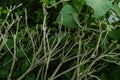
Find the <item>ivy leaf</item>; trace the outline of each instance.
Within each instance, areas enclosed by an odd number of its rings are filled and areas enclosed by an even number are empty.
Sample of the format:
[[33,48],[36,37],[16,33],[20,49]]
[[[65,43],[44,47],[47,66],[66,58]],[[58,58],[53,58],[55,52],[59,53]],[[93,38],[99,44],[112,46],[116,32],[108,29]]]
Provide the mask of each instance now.
[[50,4],[56,8],[58,6],[54,4],[56,4],[56,0],[50,0]]
[[119,31],[120,33],[120,28],[118,27],[114,29],[108,32],[110,33],[108,33],[109,37],[110,37],[115,40],[120,40],[120,36]]
[[112,10],[116,12],[119,17],[120,17],[120,7],[115,3],[111,8]]
[[109,11],[112,6],[112,2],[111,2],[108,0],[85,0],[88,6],[91,6],[89,7],[93,8],[95,16],[97,19],[101,17],[107,13],[108,11],[108,9]]
[[57,17],[56,21],[53,23],[57,24],[55,23],[61,24],[67,27],[74,28],[78,27],[77,26],[76,21],[75,23],[74,15],[75,13],[73,7],[70,5],[66,4],[66,6],[65,4],[59,13],[59,15]]
[[[23,51],[26,49],[24,48],[20,49],[22,48],[18,48],[18,51],[16,55],[18,58],[23,58],[25,56]],[[24,50],[22,50],[22,49],[23,49]]]
[[8,47],[4,46],[4,50],[8,50],[7,47],[10,49],[11,48],[14,46],[14,41],[12,37],[10,36],[7,40],[6,44],[7,46]]
[[[10,50],[14,45],[14,41],[13,36],[9,36],[7,39],[6,44],[4,47],[4,50],[8,50],[9,47]],[[19,32],[16,39],[16,41],[19,41],[21,38],[21,34]],[[7,48],[7,47],[8,47],[8,48]]]
[[0,69],[0,77],[3,78],[7,77],[8,71],[3,69]]
[[72,0],[72,3],[78,12],[80,13],[84,6],[85,2],[84,0]]
[[21,67],[21,72],[22,72],[26,71],[29,67],[30,66],[28,61],[26,60],[22,60],[25,62],[22,62]]

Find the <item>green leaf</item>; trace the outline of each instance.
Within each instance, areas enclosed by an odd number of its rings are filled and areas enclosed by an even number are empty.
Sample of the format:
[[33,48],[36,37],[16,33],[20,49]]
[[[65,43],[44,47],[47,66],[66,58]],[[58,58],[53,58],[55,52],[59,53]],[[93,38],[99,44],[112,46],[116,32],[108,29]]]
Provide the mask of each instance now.
[[85,3],[85,1],[83,0],[72,0],[72,3],[78,12],[80,13],[83,8],[83,7]]
[[6,78],[8,73],[8,71],[3,69],[0,69],[0,77],[2,78]]
[[56,21],[53,23],[56,23],[64,25],[64,26],[72,28],[76,28],[77,26],[77,25],[74,18],[74,13],[75,15],[73,7],[70,5],[66,4],[66,6],[65,4],[59,13],[59,15],[57,17]]
[[109,11],[112,6],[112,2],[111,2],[108,0],[85,0],[88,6],[91,6],[89,7],[93,8],[95,16],[97,19],[101,17],[107,13],[108,11],[108,9]]
[[0,12],[3,8],[4,7],[0,7]]
[[6,64],[5,63],[7,64],[3,66],[3,70],[4,69],[8,71],[10,70],[11,66],[11,61],[9,60],[12,60],[12,55],[8,54],[3,58],[2,64]]
[[31,73],[32,74],[27,75],[25,79],[26,80],[35,80],[35,74]]
[[85,66],[83,65],[81,66],[80,67],[80,72],[84,72],[85,68]]
[[9,37],[8,38],[6,44],[7,46],[8,47],[4,46],[4,50],[8,50],[7,47],[10,48],[9,49],[13,47],[14,45],[14,41],[12,37],[13,36]]
[[40,4],[42,2],[44,4],[48,5],[49,4],[49,0],[39,0]]
[[[22,52],[26,49],[24,48],[20,49],[22,48],[18,48],[18,51],[16,55],[18,58],[23,58],[24,56],[24,52]],[[22,49],[23,49],[23,50],[22,51]]]
[[8,12],[8,11],[4,9],[2,12],[4,13],[2,14],[7,14]]
[[[10,50],[14,45],[14,40],[13,36],[10,35],[7,39],[6,45],[4,46],[4,50],[8,50],[9,47]],[[21,33],[18,33],[17,38],[16,36],[16,41],[19,41],[20,40],[22,36]],[[7,48],[7,47],[8,47],[8,48]]]
[[2,13],[0,11],[0,17]]
[[115,40],[120,40],[120,35],[119,31],[120,33],[120,28],[115,28],[117,29],[114,29],[108,32],[110,33],[108,33],[109,37],[110,37]]
[[56,8],[58,6],[54,4],[56,4],[56,0],[50,0],[50,4]]
[[21,69],[20,70],[21,72],[25,72],[29,67],[30,66],[28,61],[25,59],[23,59],[22,63],[21,61],[22,65],[21,63]]
[[119,17],[120,17],[120,7],[116,4],[114,4],[111,8],[112,10],[116,12]]
[[102,73],[100,77],[100,80],[107,80],[107,77],[105,73]]
[[120,0],[114,0],[114,2],[120,2]]
[[119,57],[115,56],[107,56],[103,59],[106,61],[112,63],[117,63],[120,59]]
[[6,43],[9,48],[13,47],[14,43],[13,38],[8,38],[7,43]]

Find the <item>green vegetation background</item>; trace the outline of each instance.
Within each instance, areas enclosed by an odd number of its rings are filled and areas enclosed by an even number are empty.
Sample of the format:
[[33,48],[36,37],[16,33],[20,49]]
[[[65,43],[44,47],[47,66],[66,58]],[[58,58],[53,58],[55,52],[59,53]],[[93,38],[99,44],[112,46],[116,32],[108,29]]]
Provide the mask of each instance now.
[[[37,50],[37,47],[40,43],[37,37],[43,35],[43,33],[39,31],[42,29],[41,24],[42,26],[44,20],[44,16],[43,5],[45,4],[47,8],[46,7],[47,13],[47,17],[46,21],[47,27],[50,31],[49,35],[48,37],[50,42],[54,41],[56,36],[55,35],[59,33],[59,29],[58,24],[62,24],[62,26],[61,30],[64,35],[65,31],[68,36],[65,36],[63,40],[60,43],[57,49],[58,49],[64,44],[67,39],[69,39],[69,46],[68,43],[66,48],[65,46],[65,50],[70,49],[71,45],[75,45],[73,44],[80,39],[76,38],[76,35],[79,36],[84,34],[83,38],[81,37],[79,38],[83,39],[81,52],[83,52],[84,54],[84,45],[88,39],[90,40],[90,42],[85,48],[90,49],[94,48],[96,45],[97,41],[99,37],[99,33],[100,29],[104,32],[102,37],[100,41],[102,42],[105,38],[106,43],[104,47],[101,43],[99,48],[98,49],[97,56],[98,56],[108,47],[112,45],[109,44],[113,44],[108,51],[112,51],[115,47],[120,45],[120,27],[120,10],[117,4],[120,2],[120,0],[116,0],[112,3],[108,0],[97,0],[84,0],[60,0],[48,0],[0,0],[0,24],[1,26],[5,19],[8,12],[6,8],[12,6],[22,4],[19,8],[15,9],[12,13],[14,16],[16,14],[22,16],[19,26],[18,35],[16,39],[17,43],[16,42],[17,50],[17,55],[16,53],[17,60],[14,66],[14,68],[11,76],[11,80],[17,80],[31,65],[28,61],[32,62],[33,58],[34,49],[31,49],[32,43],[28,34],[25,34],[24,38],[22,36],[25,31],[25,25],[26,27],[25,18],[25,10],[27,10],[27,18],[29,30],[29,33],[33,36],[34,40],[36,39],[35,47]],[[99,68],[99,66],[104,65],[104,66],[105,67],[92,74],[100,78],[100,80],[120,80],[120,61],[120,56],[115,54],[115,56],[109,56],[105,57],[97,62],[92,66],[91,70],[93,70],[93,71],[97,68]],[[17,27],[16,29],[17,24],[14,24],[10,29],[8,32],[7,36],[6,47],[5,45],[1,48],[0,49],[0,80],[7,80],[10,72],[12,63],[13,55],[10,54],[14,52],[14,39],[12,35],[16,33]],[[57,59],[50,62],[46,79],[50,77],[53,73],[55,69],[59,64],[61,59],[60,55],[56,54],[54,58],[58,57]],[[36,80],[37,75],[38,75],[39,68],[42,65],[38,65],[40,66],[37,66],[24,77],[23,80]],[[69,61],[63,64],[58,73],[60,73],[69,68],[77,63],[78,62],[74,59],[71,61]],[[74,71],[73,70],[55,79],[56,80],[71,80]],[[69,57],[77,55],[77,52],[79,47],[77,44],[69,53]],[[6,23],[5,22],[4,26],[0,27],[0,36],[2,36],[5,32],[7,28],[6,28],[8,24]],[[93,61],[94,61],[94,58],[91,58],[89,62],[81,67],[80,71],[82,71],[86,70],[89,64]],[[81,79],[84,80],[96,80],[96,78],[92,78],[88,75]],[[116,14],[115,18],[112,18],[113,22],[108,21],[111,15],[114,17],[114,15],[112,15],[112,11]],[[113,53],[115,53],[120,54],[120,50],[116,49]],[[36,25],[39,26],[38,28],[38,33],[36,33]],[[38,80],[43,80],[46,78],[43,78],[39,77]],[[8,22],[12,23],[11,22],[11,18],[8,18]],[[89,57],[91,53],[84,58],[86,59]],[[0,48],[2,44],[2,40],[0,40]],[[92,35],[93,35],[93,38],[88,38]],[[62,21],[61,20],[61,16],[63,16]],[[59,54],[63,52],[61,51],[60,50]],[[25,57],[28,56],[29,60]],[[99,24],[100,26],[102,28],[99,28]],[[108,35],[105,37],[106,33]],[[99,5],[96,7],[94,6]],[[63,36],[62,34],[59,35]],[[74,17],[73,15],[74,12]],[[110,26],[112,27],[107,27]],[[19,45],[22,44],[21,46]],[[44,71],[43,74],[44,76]]]

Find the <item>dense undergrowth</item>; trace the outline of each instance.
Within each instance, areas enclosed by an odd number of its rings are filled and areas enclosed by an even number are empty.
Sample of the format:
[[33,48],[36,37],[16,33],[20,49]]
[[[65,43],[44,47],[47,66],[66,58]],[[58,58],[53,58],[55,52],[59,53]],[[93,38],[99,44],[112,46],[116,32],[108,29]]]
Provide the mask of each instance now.
[[[120,33],[119,35],[120,27],[120,17],[119,0],[113,1],[105,0],[107,1],[101,0],[44,0],[28,0],[24,1],[20,0],[4,0],[6,1],[1,0],[0,3],[0,80],[118,80],[120,79],[119,75],[120,71],[120,56],[119,58],[120,52]],[[93,4],[93,2],[96,3],[97,4]]]

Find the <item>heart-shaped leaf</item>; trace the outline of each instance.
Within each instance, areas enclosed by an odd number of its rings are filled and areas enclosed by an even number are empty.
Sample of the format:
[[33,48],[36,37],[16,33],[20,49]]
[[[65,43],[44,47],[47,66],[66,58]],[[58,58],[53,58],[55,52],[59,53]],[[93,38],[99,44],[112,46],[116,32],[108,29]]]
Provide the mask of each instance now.
[[66,5],[65,4],[59,13],[59,15],[57,17],[56,21],[54,23],[62,24],[63,25],[67,27],[73,28],[77,27],[77,25],[75,21],[74,17],[73,13],[74,15],[74,10],[72,6],[67,4]]
[[93,8],[94,12],[96,18],[100,18],[101,16],[105,15],[112,6],[112,2],[111,2],[108,0],[85,0],[88,6],[91,6],[89,7]]

